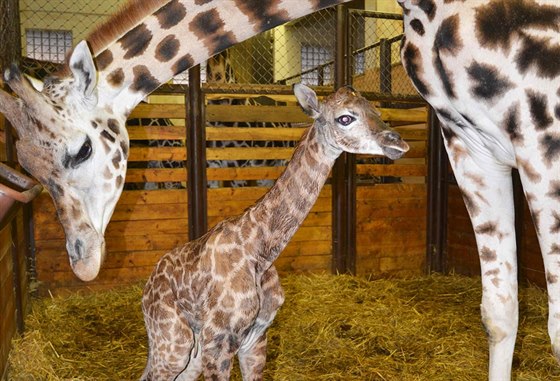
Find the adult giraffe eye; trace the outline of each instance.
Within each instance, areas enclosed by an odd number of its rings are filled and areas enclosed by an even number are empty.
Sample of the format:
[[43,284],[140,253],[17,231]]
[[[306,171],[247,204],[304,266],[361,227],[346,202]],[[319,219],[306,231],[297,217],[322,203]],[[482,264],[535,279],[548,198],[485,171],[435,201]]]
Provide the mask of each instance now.
[[73,159],[73,167],[74,167],[80,164],[85,161],[91,156],[92,150],[91,141],[89,137],[88,136],[78,152]]
[[338,123],[344,126],[347,126],[357,119],[350,115],[341,115],[343,116],[339,116],[336,120]]

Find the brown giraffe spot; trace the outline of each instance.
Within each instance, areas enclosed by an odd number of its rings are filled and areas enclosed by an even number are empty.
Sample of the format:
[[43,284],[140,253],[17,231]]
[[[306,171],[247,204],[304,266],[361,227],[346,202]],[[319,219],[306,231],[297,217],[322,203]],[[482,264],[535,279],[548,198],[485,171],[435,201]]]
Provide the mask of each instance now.
[[[492,48],[496,48],[500,47],[506,50],[510,50],[511,42],[521,35],[525,35],[524,30],[528,28],[549,29],[556,30],[560,13],[560,8],[549,5],[539,5],[533,0],[519,0],[515,2],[515,6],[511,6],[511,0],[494,0],[476,8],[475,29],[477,39],[482,46]],[[500,19],[500,23],[495,21]]]
[[431,22],[434,18],[437,10],[437,6],[433,0],[421,0],[418,2],[418,7],[425,12],[428,17],[428,18]]
[[186,54],[177,60],[173,65],[172,69],[174,74],[176,74],[180,73],[193,66],[194,65],[194,61],[191,55],[190,54]]
[[474,230],[477,234],[481,234],[493,236],[497,236],[500,240],[503,236],[503,234],[498,230],[496,222],[489,222],[491,221],[484,223],[477,226]]
[[162,29],[166,30],[171,28],[175,26],[181,22],[185,18],[186,14],[186,10],[184,5],[177,0],[173,0],[164,6],[154,13]]
[[475,216],[479,214],[480,213],[480,209],[471,196],[463,192],[463,199],[466,207],[468,211],[471,216]]
[[144,65],[136,65],[133,69],[133,82],[130,87],[132,91],[148,94],[150,93],[158,87],[159,87],[160,83],[156,78],[152,76],[149,69]]
[[495,269],[486,271],[484,274],[486,276],[488,276],[492,275],[497,276],[500,272],[501,271],[497,268]]
[[540,174],[535,169],[531,164],[529,161],[519,160],[518,161],[518,165],[525,175],[531,182],[536,183],[540,182],[542,178]]
[[559,244],[553,243],[550,250],[547,254],[550,255],[560,255],[560,246]]
[[141,55],[144,53],[153,37],[152,32],[150,31],[145,23],[144,23],[137,26],[131,30],[122,37],[117,41],[121,46],[124,51],[126,52],[123,57],[125,59],[130,59]]
[[267,28],[273,28],[290,20],[289,15],[287,11],[278,9],[277,2],[276,0],[236,0],[235,2],[238,9],[246,15],[252,21],[254,30],[257,31],[261,31]]
[[112,118],[111,118],[107,120],[107,125],[112,132],[117,136],[119,135],[119,124],[117,120]]
[[422,66],[422,56],[419,48],[411,43],[407,43],[403,45],[404,47],[403,60],[404,58],[404,67],[410,79],[420,94],[425,98],[429,96],[431,92],[427,84],[421,79],[421,75],[424,70]]
[[497,289],[498,288],[500,287],[501,279],[497,277],[493,277],[491,281]]
[[108,67],[113,61],[113,56],[111,51],[109,50],[105,50],[99,54],[95,57],[95,62],[99,71],[101,71]]
[[156,47],[156,59],[161,62],[167,62],[174,58],[177,54],[179,50],[180,44],[179,40],[173,35],[169,35],[162,40]]
[[232,31],[226,31],[224,22],[216,9],[212,9],[205,12],[200,13],[194,17],[189,26],[189,28],[196,36],[208,49],[210,55],[221,52],[238,41]]
[[110,179],[112,178],[112,174],[108,167],[106,167],[103,173],[104,180],[105,179]]
[[553,284],[557,283],[558,279],[558,276],[547,271],[546,274],[546,280],[548,284]]
[[107,80],[110,85],[114,87],[119,87],[123,84],[124,78],[124,72],[122,68],[118,68],[113,71],[107,76]]
[[103,130],[100,134],[100,136],[112,142],[113,144],[115,141],[115,137],[112,136],[107,130]]
[[124,156],[124,157],[128,157],[128,146],[127,142],[123,141],[121,141],[120,145],[122,152]]
[[550,198],[557,199],[555,200],[560,201],[560,181],[552,181],[550,184],[550,188],[548,193],[547,194]]
[[540,147],[543,152],[546,162],[551,166],[553,161],[557,161],[560,157],[560,134],[545,133],[539,140]]
[[496,261],[497,257],[496,251],[494,250],[489,249],[488,247],[484,246],[480,251],[480,258],[485,262],[489,262]]
[[[560,60],[560,47],[555,43],[552,44],[549,37],[535,37],[525,33],[521,39],[522,43],[515,58],[515,61],[521,73],[524,74],[531,68],[535,68],[540,77],[555,79],[560,73],[560,66],[557,64]],[[539,51],[539,55],[534,53]]]
[[421,21],[417,19],[412,19],[409,24],[412,29],[418,34],[421,36],[422,36],[425,34],[425,30],[423,25]]
[[560,233],[560,213],[553,211],[552,214],[554,221],[551,227],[550,228],[550,233],[555,234]]
[[465,173],[465,177],[469,179],[479,188],[485,188],[486,186],[485,182],[483,177],[473,173],[467,172],[469,173]]
[[458,15],[454,15],[449,17],[442,21],[436,33],[434,43],[438,52],[445,52],[452,55],[456,55],[463,46],[462,38],[459,34],[460,19]]
[[470,90],[473,96],[487,100],[491,100],[496,97],[504,94],[513,87],[513,83],[507,79],[508,78],[500,74],[501,70],[497,67],[485,63],[473,62],[467,69],[467,71],[469,78],[473,83]]
[[91,124],[93,128],[97,128],[98,127],[98,123],[94,121],[91,121]]
[[117,169],[120,167],[120,163],[122,159],[121,152],[118,150],[117,150],[114,155],[112,159],[113,166]]
[[548,111],[548,103],[546,95],[532,90],[526,90],[526,94],[530,109],[531,118],[536,128],[540,130],[548,128],[553,122],[553,118]]

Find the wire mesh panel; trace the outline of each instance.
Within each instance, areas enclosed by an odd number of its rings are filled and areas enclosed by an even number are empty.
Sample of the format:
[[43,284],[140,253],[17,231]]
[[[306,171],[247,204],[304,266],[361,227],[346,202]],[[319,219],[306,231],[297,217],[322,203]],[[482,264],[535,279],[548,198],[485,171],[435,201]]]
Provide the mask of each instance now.
[[402,15],[358,10],[351,10],[349,17],[349,32],[350,68],[353,85],[362,91],[375,93],[385,96],[409,96],[417,94],[402,66],[400,56],[400,44],[403,34]]

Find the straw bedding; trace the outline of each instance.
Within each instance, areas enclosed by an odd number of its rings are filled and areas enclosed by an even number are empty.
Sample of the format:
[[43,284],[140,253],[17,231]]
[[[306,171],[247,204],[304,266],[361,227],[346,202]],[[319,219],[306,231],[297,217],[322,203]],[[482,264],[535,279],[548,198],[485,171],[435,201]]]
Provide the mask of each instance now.
[[[479,304],[481,295],[479,279],[456,276],[437,275],[406,280],[368,280],[358,277],[322,275],[291,275],[283,277],[282,282],[286,292],[286,300],[269,332],[268,359],[265,380],[400,380],[460,381],[485,380],[487,376],[487,342],[480,320]],[[27,329],[24,337],[14,340],[10,358],[10,380],[133,380],[139,378],[145,364],[147,347],[140,305],[142,285],[134,285],[119,290],[59,298],[35,300],[26,321]],[[514,361],[514,380],[560,380],[560,369],[552,355],[546,331],[546,294],[533,286],[520,289],[520,325]],[[241,380],[236,366],[232,379]]]

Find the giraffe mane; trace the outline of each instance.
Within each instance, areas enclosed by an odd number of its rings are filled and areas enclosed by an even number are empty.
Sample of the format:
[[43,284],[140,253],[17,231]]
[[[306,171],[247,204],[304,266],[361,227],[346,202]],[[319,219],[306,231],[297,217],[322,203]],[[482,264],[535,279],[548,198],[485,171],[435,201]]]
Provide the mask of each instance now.
[[129,0],[115,13],[103,22],[91,32],[86,39],[88,42],[94,56],[96,56],[108,47],[112,43],[124,35],[124,34],[137,25],[148,15],[153,13],[171,0]]

